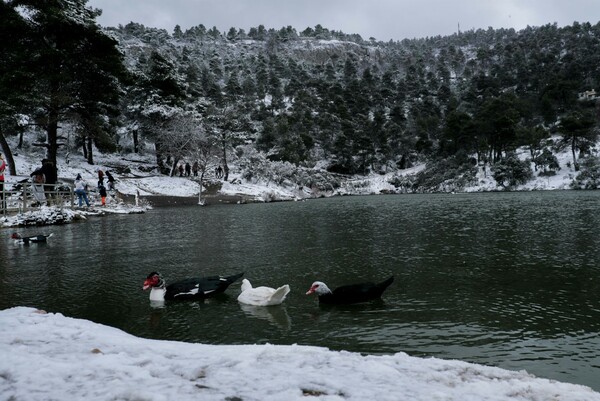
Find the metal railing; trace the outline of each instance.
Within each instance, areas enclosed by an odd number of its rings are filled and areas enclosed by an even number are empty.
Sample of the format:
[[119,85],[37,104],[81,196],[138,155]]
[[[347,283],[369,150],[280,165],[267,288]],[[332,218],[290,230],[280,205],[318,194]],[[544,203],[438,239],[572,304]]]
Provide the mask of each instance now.
[[0,191],[0,214],[6,214],[14,212],[25,212],[29,210],[35,210],[40,207],[45,205],[50,206],[75,208],[75,199],[74,186],[68,183],[46,184],[35,184],[29,181],[22,181],[17,183],[9,183],[5,182],[2,191]]

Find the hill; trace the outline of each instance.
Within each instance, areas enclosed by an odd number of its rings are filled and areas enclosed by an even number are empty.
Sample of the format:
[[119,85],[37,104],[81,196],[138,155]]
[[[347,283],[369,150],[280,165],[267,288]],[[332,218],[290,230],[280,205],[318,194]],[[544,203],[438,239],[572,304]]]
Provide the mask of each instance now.
[[[263,26],[224,33],[199,25],[183,31],[177,26],[172,33],[134,23],[101,29],[94,21],[94,14],[75,7],[76,0],[59,9],[31,5],[35,18],[27,20],[15,10],[5,28],[14,40],[5,42],[4,80],[0,81],[0,92],[6,94],[1,113],[0,145],[11,160],[9,139],[15,135],[23,150],[24,132],[55,161],[65,148],[82,155],[89,165],[97,165],[109,154],[136,160],[140,156],[155,175],[174,176],[180,163],[199,163],[200,179],[209,178],[216,167],[223,167],[225,184],[266,182],[326,196],[350,186],[354,192],[364,180],[385,177],[384,192],[424,192],[469,190],[480,185],[480,172],[490,172],[501,189],[514,189],[526,184],[541,170],[547,178],[571,168],[575,187],[596,188],[598,121],[596,89],[600,62],[600,24],[578,23],[560,29],[554,24],[520,30],[494,29],[461,32],[451,35],[383,43],[319,26],[299,32],[292,28],[268,29]],[[39,32],[55,33],[58,26],[65,35],[50,48],[40,39]],[[568,152],[571,160],[560,165],[558,159]],[[404,178],[407,172],[419,171],[414,178]],[[15,85],[19,77],[26,85]],[[9,71],[21,71],[17,78]]]

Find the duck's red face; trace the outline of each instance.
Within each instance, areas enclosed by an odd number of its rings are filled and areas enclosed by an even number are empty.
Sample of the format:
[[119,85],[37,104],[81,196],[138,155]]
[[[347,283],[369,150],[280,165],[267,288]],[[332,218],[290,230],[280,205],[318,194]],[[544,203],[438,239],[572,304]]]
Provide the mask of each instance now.
[[143,290],[147,290],[154,287],[158,286],[160,282],[160,276],[157,274],[150,274],[146,279],[144,282],[143,286]]
[[306,295],[310,295],[316,292],[318,292],[317,291],[319,287],[319,283],[315,282],[316,283],[313,283],[309,290],[306,293]]
[[306,293],[306,295],[309,295],[315,293],[318,295],[323,295],[328,293],[331,292],[327,286],[322,282],[318,281],[317,281],[312,284],[310,288]]
[[17,233],[13,233],[11,237],[13,239],[19,239],[21,238],[19,234]]

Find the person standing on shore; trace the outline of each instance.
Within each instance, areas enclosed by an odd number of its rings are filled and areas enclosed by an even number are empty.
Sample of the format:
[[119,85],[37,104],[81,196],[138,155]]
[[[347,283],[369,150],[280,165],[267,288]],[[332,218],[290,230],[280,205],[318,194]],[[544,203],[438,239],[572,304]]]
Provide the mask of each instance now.
[[108,189],[109,191],[115,189],[114,184],[115,180],[109,170],[108,172],[107,170],[106,175],[108,182],[107,190]]
[[105,189],[104,185],[100,184],[98,187],[99,192],[101,199],[101,204],[102,206],[106,206],[106,202],[107,194],[106,187]]
[[57,196],[56,185],[58,178],[57,169],[54,164],[50,159],[42,159],[42,170],[45,177],[44,190],[47,199],[48,205],[54,200],[56,204]]
[[45,191],[44,185],[46,181],[43,166],[31,172],[30,176],[32,180],[32,195],[35,200],[31,206],[42,206],[43,203],[46,202]]
[[103,186],[104,182],[104,172],[100,169],[99,168],[97,172],[98,176],[98,187]]
[[33,179],[34,196],[40,204],[46,200],[49,206],[51,202],[55,197],[56,189],[56,183],[58,178],[57,174],[57,170],[51,160],[47,159],[41,159],[42,166],[31,173],[30,175]]
[[75,180],[74,185],[75,183],[75,188],[74,192],[78,197],[79,203],[79,207],[82,207],[82,204],[84,200],[88,208],[90,205],[87,195],[86,190],[87,184],[82,178],[81,174],[78,174]]

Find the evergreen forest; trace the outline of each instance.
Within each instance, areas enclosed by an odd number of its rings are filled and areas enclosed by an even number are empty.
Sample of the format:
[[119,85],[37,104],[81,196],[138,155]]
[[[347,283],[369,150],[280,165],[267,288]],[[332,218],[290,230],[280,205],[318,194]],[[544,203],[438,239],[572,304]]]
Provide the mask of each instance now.
[[[49,158],[54,159],[67,137],[92,165],[95,152],[154,152],[159,173],[173,175],[180,160],[198,160],[203,171],[223,164],[227,180],[229,165],[246,157],[345,175],[384,173],[424,163],[429,167],[412,186],[432,187],[449,177],[472,177],[476,165],[492,165],[499,176],[506,174],[509,183],[525,182],[532,173],[530,165],[549,175],[558,166],[554,154],[559,148],[571,151],[574,170],[599,171],[596,147],[599,131],[600,23],[577,23],[559,28],[555,23],[523,29],[477,29],[441,36],[385,42],[328,29],[320,25],[299,30],[293,27],[270,28],[260,25],[246,30],[234,27],[225,32],[199,24],[185,31],[176,25],[171,32],[134,23],[116,27],[101,27],[95,22],[100,11],[89,8],[84,0],[1,0],[0,13],[0,144],[12,170],[8,137],[19,137],[18,146],[23,146],[23,132],[38,131],[36,146],[46,147]],[[527,163],[515,157],[514,150],[525,147],[530,154]]]

